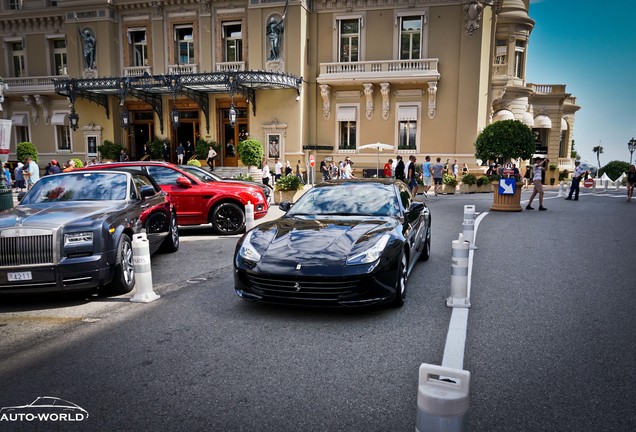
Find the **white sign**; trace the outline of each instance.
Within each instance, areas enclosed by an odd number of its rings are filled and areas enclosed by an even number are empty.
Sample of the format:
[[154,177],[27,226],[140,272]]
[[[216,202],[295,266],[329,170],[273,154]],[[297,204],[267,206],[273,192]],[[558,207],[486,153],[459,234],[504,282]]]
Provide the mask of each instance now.
[[11,132],[11,128],[12,124],[11,120],[0,119],[0,162],[4,163],[8,161]]

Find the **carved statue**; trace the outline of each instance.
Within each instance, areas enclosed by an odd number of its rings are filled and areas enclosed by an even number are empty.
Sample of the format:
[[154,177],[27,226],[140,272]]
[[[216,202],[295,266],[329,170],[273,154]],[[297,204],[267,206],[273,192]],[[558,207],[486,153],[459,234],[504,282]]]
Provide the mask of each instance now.
[[266,36],[270,43],[270,51],[267,59],[268,61],[280,59],[280,49],[282,34],[284,31],[284,22],[287,12],[288,0],[285,5],[285,8],[280,21],[276,21],[275,17],[271,17],[266,25]]
[[96,39],[93,32],[90,28],[86,27],[79,32],[82,40],[82,48],[84,64],[84,68],[90,70],[95,68],[96,43]]

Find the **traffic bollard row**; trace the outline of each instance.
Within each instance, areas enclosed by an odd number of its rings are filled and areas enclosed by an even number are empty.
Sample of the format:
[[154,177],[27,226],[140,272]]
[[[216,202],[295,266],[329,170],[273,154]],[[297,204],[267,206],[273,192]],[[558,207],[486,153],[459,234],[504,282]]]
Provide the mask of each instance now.
[[468,266],[470,242],[464,240],[463,234],[459,234],[459,239],[452,241],[451,283],[451,291],[446,303],[448,307],[455,307],[470,308],[470,303],[468,297]]
[[245,206],[245,228],[246,232],[250,230],[254,227],[254,205],[250,202],[252,201],[248,201],[248,202]]
[[475,223],[475,205],[465,205],[464,208],[463,233],[464,240],[469,242],[471,249],[477,249],[474,245],[475,241],[474,231]]

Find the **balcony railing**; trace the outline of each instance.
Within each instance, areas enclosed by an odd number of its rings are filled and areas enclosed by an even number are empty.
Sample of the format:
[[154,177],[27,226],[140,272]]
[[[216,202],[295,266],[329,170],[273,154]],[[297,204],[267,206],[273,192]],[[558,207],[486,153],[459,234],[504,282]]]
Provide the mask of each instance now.
[[139,77],[145,75],[143,74],[152,75],[152,68],[149,66],[137,66],[135,67],[125,67],[123,68],[125,77]]
[[540,84],[529,84],[529,88],[530,86],[536,94],[564,94],[566,86],[562,84],[558,85]]
[[54,76],[42,76],[20,77],[19,78],[13,77],[4,77],[4,83],[9,87],[5,90],[5,94],[25,93],[30,94],[55,93],[54,84],[53,79],[68,79],[68,76],[64,75],[56,75]]
[[245,66],[246,68],[245,62],[217,62],[216,65],[216,71],[219,72],[242,71],[245,71]]
[[416,60],[392,60],[352,62],[321,63],[319,81],[340,80],[344,80],[352,78],[361,79],[387,79],[399,77],[411,77],[415,79],[420,79],[424,77],[439,78],[438,65],[439,59],[420,59]]
[[169,65],[168,68],[168,74],[193,74],[197,73],[198,65],[196,64],[183,64],[179,65]]

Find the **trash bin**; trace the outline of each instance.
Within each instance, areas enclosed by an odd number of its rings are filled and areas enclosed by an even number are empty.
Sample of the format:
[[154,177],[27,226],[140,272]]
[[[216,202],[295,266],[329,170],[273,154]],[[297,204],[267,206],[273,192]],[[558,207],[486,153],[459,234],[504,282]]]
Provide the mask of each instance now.
[[11,189],[1,188],[0,189],[0,211],[8,210],[9,209],[13,208],[13,194]]

